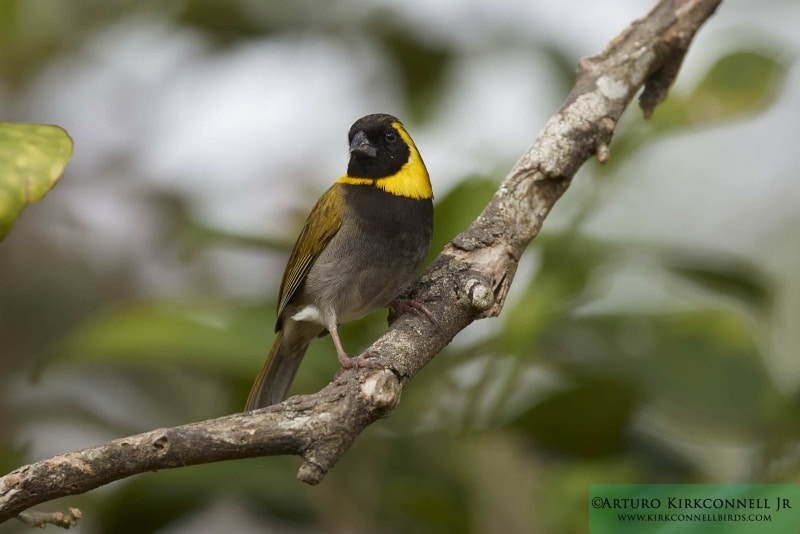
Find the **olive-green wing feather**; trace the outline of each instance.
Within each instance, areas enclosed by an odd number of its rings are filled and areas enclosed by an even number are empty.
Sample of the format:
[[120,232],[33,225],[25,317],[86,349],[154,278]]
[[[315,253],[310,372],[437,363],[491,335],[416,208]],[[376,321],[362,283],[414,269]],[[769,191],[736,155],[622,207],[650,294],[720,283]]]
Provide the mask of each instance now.
[[341,227],[344,197],[342,188],[339,184],[335,184],[321,196],[312,210],[293,248],[281,282],[278,310],[279,317],[305,278],[312,264],[326,246]]

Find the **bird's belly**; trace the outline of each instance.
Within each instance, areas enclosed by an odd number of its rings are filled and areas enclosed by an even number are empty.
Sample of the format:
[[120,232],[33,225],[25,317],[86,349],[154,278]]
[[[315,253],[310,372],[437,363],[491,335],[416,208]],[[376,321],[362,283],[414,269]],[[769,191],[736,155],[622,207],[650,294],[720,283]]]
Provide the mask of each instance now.
[[310,270],[305,283],[304,293],[309,302],[319,309],[323,322],[330,312],[336,315],[337,322],[342,323],[358,319],[369,313],[390,303],[412,279],[427,253],[427,247],[421,247],[410,240],[397,239],[391,240],[349,239],[350,246],[332,244],[320,256]]
[[318,273],[309,273],[306,288],[323,315],[329,310],[336,314],[339,323],[343,323],[358,319],[379,308],[384,307],[400,293],[406,284],[410,282],[418,264],[395,265],[386,265],[377,258],[368,264],[359,265],[354,262],[347,265],[338,262],[336,270],[321,268]]

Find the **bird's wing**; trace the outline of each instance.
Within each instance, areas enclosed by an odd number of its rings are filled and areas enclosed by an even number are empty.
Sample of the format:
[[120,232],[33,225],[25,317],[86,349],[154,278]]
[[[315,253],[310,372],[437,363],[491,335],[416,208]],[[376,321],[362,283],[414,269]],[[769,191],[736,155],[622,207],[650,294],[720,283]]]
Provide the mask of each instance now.
[[335,184],[321,196],[312,210],[296,242],[292,251],[281,281],[278,313],[279,317],[284,309],[306,277],[312,264],[342,226],[342,214],[344,206],[344,192],[339,184]]

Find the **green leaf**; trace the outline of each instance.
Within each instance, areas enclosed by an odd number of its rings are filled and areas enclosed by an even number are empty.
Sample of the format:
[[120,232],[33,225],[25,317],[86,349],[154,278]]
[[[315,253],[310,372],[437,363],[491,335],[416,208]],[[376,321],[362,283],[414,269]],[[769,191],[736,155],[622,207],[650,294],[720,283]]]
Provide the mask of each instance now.
[[637,395],[632,386],[609,380],[591,380],[559,392],[537,404],[512,423],[513,427],[520,429],[533,438],[538,445],[556,451],[582,457],[601,457],[621,452],[625,448],[627,428],[638,404]]
[[775,100],[779,92],[786,73],[786,67],[774,58],[757,51],[737,51],[722,57],[712,66],[698,85],[686,98],[685,103],[691,122],[695,125],[720,119],[735,118],[759,112],[770,106]]
[[56,346],[54,355],[63,361],[83,363],[105,363],[112,362],[150,366],[173,364],[209,369],[234,376],[249,376],[258,370],[253,366],[267,355],[271,341],[271,326],[274,322],[273,306],[232,304],[187,301],[183,302],[156,302],[135,304],[102,313],[82,324]]
[[678,424],[694,426],[698,433],[705,431],[717,438],[723,436],[749,439],[760,436],[784,407],[784,402],[764,364],[763,359],[747,323],[736,313],[714,310],[669,315],[651,324],[649,333],[647,326],[642,325],[644,337],[652,336],[652,345],[641,362],[647,367],[640,367],[637,376],[648,388],[649,399],[657,411]]
[[55,184],[62,174],[66,165],[72,154],[73,143],[66,131],[57,126],[48,125],[13,123],[0,123],[0,239],[6,236],[26,204],[41,200]]
[[675,129],[711,125],[722,120],[738,119],[763,111],[773,104],[781,90],[787,69],[785,65],[774,57],[758,51],[740,50],[726,55],[718,59],[705,74],[696,87],[687,94],[673,91],[665,101],[656,109],[652,120],[646,125],[633,126],[629,132],[624,130],[614,139],[615,152],[619,152],[621,147],[633,151],[652,140],[652,135],[666,133]]
[[740,313],[724,310],[709,309],[665,314],[615,314],[581,317],[548,330],[538,352],[542,358],[559,368],[569,380],[579,382],[593,378],[618,380],[635,388],[650,409],[648,413],[696,435],[712,439],[752,439],[759,436],[787,411],[786,403],[768,372],[747,320]]
[[[68,365],[136,367],[159,372],[166,366],[208,371],[217,376],[239,381],[249,387],[274,342],[275,302],[252,303],[185,300],[181,301],[153,301],[134,303],[114,309],[105,310],[80,324],[54,346],[39,369],[50,364]],[[335,351],[330,338],[326,336],[312,341],[293,387],[295,393],[316,391],[329,382],[338,369]],[[345,348],[354,354],[365,348],[386,329],[385,311],[343,326],[340,332]]]
[[766,273],[760,271],[754,266],[739,259],[717,253],[711,254],[695,251],[666,252],[662,254],[664,264],[672,273],[705,289],[725,297],[736,299],[755,312],[767,314],[771,311],[774,296],[773,283]]

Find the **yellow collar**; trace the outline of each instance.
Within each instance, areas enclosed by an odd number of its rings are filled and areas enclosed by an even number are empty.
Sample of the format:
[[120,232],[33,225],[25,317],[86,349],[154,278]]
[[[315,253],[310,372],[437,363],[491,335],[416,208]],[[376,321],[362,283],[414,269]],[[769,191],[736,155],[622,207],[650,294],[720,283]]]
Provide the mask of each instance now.
[[373,185],[382,190],[395,195],[415,199],[433,199],[433,193],[428,173],[423,161],[413,141],[400,123],[393,123],[393,125],[409,148],[409,159],[396,174],[376,179],[351,177],[346,174],[337,180],[337,183],[356,185]]

